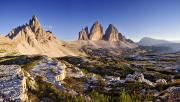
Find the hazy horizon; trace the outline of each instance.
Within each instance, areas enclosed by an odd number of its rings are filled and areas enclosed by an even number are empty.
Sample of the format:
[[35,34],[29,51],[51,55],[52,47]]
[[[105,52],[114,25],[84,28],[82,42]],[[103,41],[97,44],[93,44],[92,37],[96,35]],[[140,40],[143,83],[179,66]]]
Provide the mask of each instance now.
[[11,29],[16,27],[27,23],[30,18],[35,14],[41,23],[42,27],[46,29],[52,30],[56,37],[62,40],[75,40],[78,38],[78,34],[81,29],[86,26],[90,28],[95,21],[100,21],[103,27],[104,32],[110,23],[115,25],[121,33],[131,40],[135,41],[139,41],[143,37],[148,37],[172,41],[180,41],[180,12],[179,14],[180,6],[180,0],[135,0],[134,1],[130,0],[72,0],[32,0],[31,1],[25,0],[17,0],[13,1],[7,0],[0,0],[0,10],[1,14],[0,19],[0,34],[7,34]]

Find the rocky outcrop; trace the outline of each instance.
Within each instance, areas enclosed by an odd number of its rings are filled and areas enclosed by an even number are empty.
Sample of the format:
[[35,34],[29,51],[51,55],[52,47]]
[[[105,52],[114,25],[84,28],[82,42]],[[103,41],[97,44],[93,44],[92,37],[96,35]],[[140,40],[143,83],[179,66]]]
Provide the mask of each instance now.
[[97,22],[99,21],[95,22],[91,28],[90,33],[88,31],[88,27],[84,28],[86,29],[81,29],[83,30],[79,32],[79,36],[78,40],[87,40],[94,41],[98,41],[102,40],[110,42],[120,42],[128,45],[129,46],[136,46],[136,45],[132,40],[128,39],[126,39],[126,37],[121,34],[123,33],[120,33],[116,27],[112,24],[109,25],[105,32],[105,34],[103,34],[103,28],[99,22]]
[[34,66],[30,72],[31,76],[33,76],[35,78],[36,76],[40,76],[44,77],[45,81],[49,82],[53,84],[57,84],[57,83],[65,78],[66,72],[65,70],[66,66],[66,65],[58,61],[50,59],[51,58],[44,58],[35,66]]
[[158,79],[157,81],[156,79],[156,84],[159,85],[163,85],[167,84],[167,81],[164,79]]
[[29,21],[29,25],[31,29],[35,34],[35,36],[36,40],[42,42],[40,43],[47,42],[48,40],[52,40],[55,39],[55,38],[52,33],[53,32],[45,31],[44,31],[39,22],[37,18],[35,17],[37,16],[33,16],[31,20]]
[[81,29],[83,30],[79,32],[79,36],[78,40],[88,40],[89,39],[88,36],[88,30],[86,29]]
[[42,30],[41,25],[37,18],[35,17],[37,16],[33,16],[31,20],[29,21],[29,25],[31,28],[33,32],[38,33],[39,33],[40,30]]
[[169,87],[169,88],[161,92],[160,93],[156,98],[155,102],[179,102],[180,98],[180,87]]
[[89,31],[88,27],[85,27],[84,30],[85,30],[87,35],[88,35],[88,39],[89,37]]
[[133,73],[135,74],[128,74],[125,79],[125,82],[130,82],[128,81],[132,82],[136,82],[145,83],[151,86],[155,86],[155,83],[152,82],[146,79],[145,79],[143,74],[138,72]]
[[110,24],[105,32],[104,39],[105,40],[112,42],[118,41],[122,41],[122,34],[118,32],[117,28],[113,25],[111,24]]
[[96,22],[95,22],[91,28],[90,32],[89,37],[90,40],[95,41],[102,40],[103,34],[103,29],[100,23],[98,21]]
[[23,101],[23,102],[27,100],[28,100],[27,94],[26,77],[24,77],[23,71],[22,71],[20,66],[16,65],[0,65],[0,70],[1,68],[0,75],[0,101],[3,102],[11,101],[15,102],[19,100],[19,101]]

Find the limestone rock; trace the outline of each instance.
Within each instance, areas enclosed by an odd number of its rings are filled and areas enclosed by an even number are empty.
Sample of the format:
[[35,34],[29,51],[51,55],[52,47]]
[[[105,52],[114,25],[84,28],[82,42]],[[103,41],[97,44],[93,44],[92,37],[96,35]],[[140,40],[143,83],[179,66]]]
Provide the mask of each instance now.
[[33,32],[37,33],[39,29],[40,30],[41,29],[41,25],[36,16],[34,15],[30,21],[29,20],[29,25],[31,28]]
[[90,40],[95,41],[102,40],[103,34],[103,28],[99,22],[97,22],[99,21],[95,22],[91,28],[90,32],[89,37]]
[[79,36],[78,40],[88,40],[88,33],[87,29],[81,29],[83,30],[79,32]]
[[123,40],[122,39],[122,34],[118,32],[117,28],[113,25],[111,24],[110,24],[105,32],[104,39],[105,40],[112,42],[119,41]]
[[167,89],[161,92],[156,98],[155,102],[179,102],[180,98],[180,87],[179,86],[177,87],[170,87]]
[[46,58],[43,58],[43,59],[39,61],[40,62],[31,69],[33,70],[30,70],[31,76],[35,77],[34,78],[39,75],[44,77],[44,79],[48,82],[53,83],[51,84],[56,84],[56,82],[62,81],[65,77],[66,76],[66,72],[65,70],[66,66],[65,64],[55,60],[48,58],[44,57]]
[[[65,42],[61,41],[57,39],[56,38],[51,31],[46,31],[42,28],[40,23],[36,16],[33,16],[31,20],[30,20],[28,24],[23,25],[13,29],[6,37],[10,38],[13,42],[13,43],[16,47],[17,51],[21,54],[31,55],[33,54],[37,54],[46,55],[51,57],[55,57],[71,55],[77,55],[74,53],[76,53],[75,51],[71,51],[70,48],[68,48],[62,45],[65,45]],[[78,51],[77,53],[79,53]]]
[[167,81],[164,79],[158,79],[157,81],[156,79],[156,84],[159,85],[163,85],[167,84]]
[[22,71],[20,66],[16,65],[0,65],[1,72],[0,73],[0,101],[3,102],[7,102],[7,100],[14,102],[17,102],[15,101],[19,100],[23,102],[25,102],[27,99],[28,101],[27,92],[26,77],[24,75],[23,71]]
[[85,27],[86,34],[89,36],[89,32],[88,27]]
[[129,82],[128,81],[132,82],[136,82],[145,83],[152,86],[155,86],[155,83],[152,82],[146,79],[145,79],[143,74],[138,72],[133,73],[135,74],[128,74],[125,79],[125,82]]
[[51,32],[47,32],[42,29],[44,28],[42,28],[40,23],[36,17],[34,15],[31,20],[30,19],[29,24],[26,24],[22,26],[20,26],[12,30],[6,37],[10,37],[8,38],[13,39],[17,41],[17,42],[21,42],[23,41],[27,42],[30,46],[34,47],[35,45],[39,45],[36,43],[46,43],[51,40],[56,38],[52,35],[52,33]]
[[[103,42],[110,44],[110,45],[115,45],[117,49],[118,48],[120,47],[125,48],[136,48],[137,46],[138,45],[131,40],[130,39],[126,39],[126,37],[121,34],[123,33],[118,32],[118,29],[112,24],[110,24],[105,32],[105,34],[103,34],[103,29],[100,23],[98,22],[99,21],[95,22],[91,28],[90,33],[88,31],[88,27],[84,28],[83,30],[79,32],[79,36],[78,40],[86,40],[88,39],[88,42],[97,43],[98,44],[94,44],[92,45],[96,47],[98,46],[102,46],[102,48],[108,45],[103,46],[102,42],[105,43]],[[80,42],[82,45],[82,41]],[[88,43],[89,46],[90,43]],[[109,46],[111,47],[113,46]]]

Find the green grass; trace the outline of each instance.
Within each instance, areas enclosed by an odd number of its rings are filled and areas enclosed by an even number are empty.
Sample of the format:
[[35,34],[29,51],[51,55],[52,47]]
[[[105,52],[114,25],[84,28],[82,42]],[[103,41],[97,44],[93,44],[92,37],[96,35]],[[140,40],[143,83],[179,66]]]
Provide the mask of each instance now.
[[130,74],[134,73],[134,70],[132,68],[125,66],[127,65],[127,61],[121,60],[123,59],[115,60],[109,60],[105,58],[99,57],[87,57],[86,59],[90,60],[90,62],[88,61],[84,61],[83,58],[77,57],[62,57],[64,58],[60,58],[57,60],[65,61],[77,67],[78,67],[83,70],[87,72],[85,73],[92,73],[97,74],[103,76],[107,75],[110,76],[124,77],[128,74]]
[[2,50],[1,48],[0,53],[5,53],[7,51],[3,49]]
[[1,57],[0,59],[0,63],[4,63],[3,62],[15,60],[17,57],[13,57],[7,58]]
[[62,81],[66,82],[62,84],[67,88],[72,89],[80,93],[83,93],[84,91],[84,85],[87,80],[86,78],[75,78],[71,77],[73,78],[66,78]]
[[14,65],[15,64],[21,66],[22,69],[26,71],[28,71],[36,65],[42,57],[43,56],[26,56],[22,55],[20,56],[11,56],[1,57],[0,60],[0,65]]
[[35,80],[36,80],[36,83],[38,87],[36,90],[28,89],[29,96],[31,99],[35,99],[31,101],[39,101],[43,98],[47,98],[53,101],[54,102],[89,102],[82,96],[74,96],[70,94],[63,92],[55,88],[51,83],[46,83],[48,82],[43,81],[43,78],[39,76],[37,76]]
[[170,83],[162,85],[163,84],[159,85],[158,85],[154,88],[160,91],[166,90],[167,88],[172,87],[178,87],[180,84],[180,82],[176,82],[174,83]]

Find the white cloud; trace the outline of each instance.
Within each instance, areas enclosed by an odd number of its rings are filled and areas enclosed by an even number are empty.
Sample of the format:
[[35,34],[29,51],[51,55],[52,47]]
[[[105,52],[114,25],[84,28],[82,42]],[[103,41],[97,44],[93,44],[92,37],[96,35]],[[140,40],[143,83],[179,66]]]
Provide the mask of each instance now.
[[53,27],[52,25],[48,25],[44,26],[44,29],[48,31],[48,30],[52,31]]

